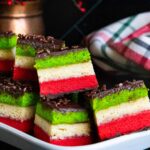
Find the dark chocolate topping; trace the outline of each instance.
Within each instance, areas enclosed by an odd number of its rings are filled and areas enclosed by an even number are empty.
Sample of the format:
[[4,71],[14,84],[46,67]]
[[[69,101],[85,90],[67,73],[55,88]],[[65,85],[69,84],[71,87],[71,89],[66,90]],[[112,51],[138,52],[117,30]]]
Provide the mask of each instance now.
[[39,58],[43,58],[49,56],[54,56],[61,55],[65,54],[69,52],[73,52],[82,50],[86,47],[74,46],[70,47],[72,48],[67,47],[63,47],[58,49],[48,48],[50,49],[42,49],[37,51],[36,53],[36,57]]
[[65,43],[65,41],[60,40],[53,38],[55,37],[47,36],[46,39],[48,42],[49,43],[53,44],[54,45],[64,45]]
[[108,95],[110,95],[114,93],[116,93],[126,89],[129,90],[135,90],[133,89],[138,88],[144,86],[144,82],[141,80],[137,80],[139,81],[132,81],[134,82],[126,81],[122,83],[117,84],[113,87],[115,88],[109,89],[107,91],[106,85],[104,85],[100,88],[95,89],[89,92],[86,92],[85,95],[86,96],[90,98],[92,98],[92,99],[97,97],[102,98]]
[[16,34],[11,31],[6,31],[8,32],[0,32],[0,37],[10,37],[15,35]]
[[11,78],[1,77],[0,78],[0,93],[3,92],[7,92],[15,96],[19,96],[25,93],[26,92],[33,92],[33,86],[32,88],[31,84],[23,82],[17,81],[12,80]]
[[42,48],[42,50],[45,49],[55,49],[60,48],[64,45],[64,41],[58,40],[53,37],[47,36],[49,37],[46,37],[42,35],[25,35],[19,34],[18,37],[18,44],[26,44],[34,47],[37,51],[41,51]]
[[50,109],[55,109],[62,112],[75,112],[80,111],[84,111],[86,110],[79,105],[77,103],[71,102],[71,100],[66,97],[62,97],[55,99],[48,98],[50,97],[48,96],[41,95],[40,98],[40,100],[42,103],[43,104],[47,107],[52,108]]

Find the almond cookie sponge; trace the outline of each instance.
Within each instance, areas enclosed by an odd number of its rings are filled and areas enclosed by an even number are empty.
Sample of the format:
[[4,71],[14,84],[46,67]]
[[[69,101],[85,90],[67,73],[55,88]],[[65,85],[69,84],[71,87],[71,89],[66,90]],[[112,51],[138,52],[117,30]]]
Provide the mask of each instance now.
[[4,123],[13,127],[24,132],[29,132],[31,131],[33,126],[33,122],[35,110],[35,106],[38,99],[37,93],[36,95],[31,85],[30,84],[16,81],[11,80],[13,79],[8,78],[0,77],[0,122]]
[[150,104],[148,94],[148,90],[145,85],[143,81],[139,80],[140,81],[135,81],[131,82],[127,81],[123,83],[117,84],[114,88],[110,89],[102,89],[104,90],[98,89],[94,90],[85,94],[87,99],[89,99],[93,110],[94,112],[95,120],[97,125],[98,131],[99,136],[101,140],[104,140],[127,134],[134,132],[140,131],[146,129],[150,127]]
[[91,60],[90,54],[87,48],[76,46],[75,46],[71,48],[62,48],[58,50],[48,49],[50,48],[44,48],[40,50],[37,51],[35,62],[35,67],[37,70],[40,88],[40,94],[45,95],[51,95],[55,96],[56,95],[60,95],[66,93],[70,93],[84,90],[89,89],[95,88],[99,85],[98,84],[93,67]]
[[78,105],[78,104],[74,103],[69,99],[65,97],[54,99],[52,99],[47,96],[41,96],[40,102],[37,105],[35,118],[34,123],[35,123],[34,132],[35,137],[36,137],[47,142],[58,145],[69,146],[77,146],[82,145],[91,144],[92,140],[88,114],[86,110]]

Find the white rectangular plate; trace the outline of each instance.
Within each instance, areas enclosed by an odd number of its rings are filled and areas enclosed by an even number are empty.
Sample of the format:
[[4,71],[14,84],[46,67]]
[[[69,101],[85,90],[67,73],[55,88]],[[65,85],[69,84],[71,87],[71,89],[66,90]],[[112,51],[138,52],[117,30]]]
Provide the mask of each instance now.
[[16,147],[26,150],[121,150],[142,150],[147,148],[150,147],[150,130],[148,131],[144,131],[131,134],[119,137],[113,139],[98,143],[85,146],[67,147],[53,145],[40,140],[34,137],[20,131],[4,124],[2,123],[0,123],[0,141],[3,141]]

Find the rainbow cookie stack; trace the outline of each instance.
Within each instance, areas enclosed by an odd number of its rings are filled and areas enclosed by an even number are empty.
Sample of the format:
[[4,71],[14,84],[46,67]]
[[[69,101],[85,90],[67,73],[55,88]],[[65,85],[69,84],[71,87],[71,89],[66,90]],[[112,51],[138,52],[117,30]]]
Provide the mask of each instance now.
[[15,48],[17,41],[17,36],[12,32],[1,32],[0,35],[0,73],[10,73],[12,71],[14,63],[14,54]]
[[150,127],[150,106],[148,94],[148,90],[145,85],[143,81],[135,81],[131,82],[127,81],[126,82],[118,84],[113,88],[108,90],[104,88],[103,90],[97,89],[92,91],[85,94],[86,96],[90,101],[92,108],[93,109],[96,122],[98,129],[99,136],[101,140],[104,140],[112,138],[134,132],[140,131],[146,129]]
[[4,123],[13,127],[24,132],[30,132],[32,129],[33,125],[33,121],[34,117],[35,107],[38,97],[35,93],[31,85],[30,84],[16,81],[13,81],[12,79],[4,77],[0,77],[0,122]]
[[89,119],[87,111],[81,107],[78,103],[68,98],[68,94],[72,94],[74,92],[81,91],[94,88],[98,86],[98,85],[91,61],[90,54],[87,48],[78,47],[67,48],[69,47],[63,48],[55,49],[46,43],[44,43],[41,48],[37,48],[35,62],[35,67],[37,70],[38,78],[40,89],[40,95],[41,99],[37,106],[35,120],[35,126],[34,130],[35,136],[43,140],[57,145],[70,146],[76,146],[88,144],[92,142],[90,131]]
[[38,35],[20,35],[22,34],[18,35],[18,39],[16,49],[16,53],[14,69],[13,79],[16,80],[21,80],[36,81],[37,79],[37,73],[35,67],[34,69],[35,59],[35,55],[37,47],[40,49],[45,43],[49,45],[51,47],[55,49],[60,48],[65,45],[63,41],[56,40],[52,37],[48,36],[50,37],[45,38],[44,36]]
[[67,146],[75,146],[89,144],[92,142],[91,137],[90,129],[90,125],[87,111],[83,108],[78,105],[78,104],[74,103],[69,99],[65,97],[62,98],[52,99],[47,96],[41,96],[41,100],[40,101],[37,105],[35,119],[34,123],[35,123],[34,131],[34,135],[38,138],[53,144]]
[[87,48],[80,47],[76,46],[78,47],[67,48],[63,48],[58,50],[55,50],[47,48],[40,50],[37,51],[35,62],[35,67],[37,70],[40,88],[40,94],[45,95],[49,95],[56,96],[61,95],[66,93],[70,93],[94,88],[98,86],[97,80],[93,68],[91,61],[90,54]]
[[[99,89],[95,73],[93,67],[90,54],[87,48],[78,46],[66,47],[64,41],[58,40],[50,36],[46,37],[39,35],[18,35],[18,42],[17,37],[13,32],[6,32],[4,33],[0,33],[0,122],[4,123],[24,132],[29,133],[34,127],[34,136],[49,143],[65,146],[78,146],[90,144],[93,142],[92,134],[95,133],[99,135],[100,140],[105,140],[134,132],[136,132],[150,128],[150,106],[148,94],[148,90],[143,81],[126,81],[116,85],[110,89],[106,89],[106,85]],[[13,68],[13,77],[12,78],[4,76],[7,72],[11,72]],[[90,127],[95,127],[95,123],[98,130]],[[14,51],[16,45],[16,54]],[[85,107],[88,103],[88,109]],[[93,129],[96,131],[91,133]],[[78,93],[80,97],[79,101]]]

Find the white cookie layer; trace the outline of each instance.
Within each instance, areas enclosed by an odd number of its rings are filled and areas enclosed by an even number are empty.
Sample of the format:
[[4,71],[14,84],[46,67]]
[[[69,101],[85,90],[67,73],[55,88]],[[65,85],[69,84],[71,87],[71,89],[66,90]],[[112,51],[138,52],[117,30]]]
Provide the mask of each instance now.
[[33,69],[34,67],[35,62],[34,57],[22,56],[16,56],[15,61],[15,67],[25,68],[29,69]]
[[35,109],[35,107],[34,106],[24,107],[10,105],[2,103],[0,103],[0,117],[4,117],[17,120],[22,121],[30,119],[34,117]]
[[88,61],[88,62],[77,64],[75,64],[64,66],[52,68],[42,69],[40,69],[36,72],[38,72],[39,81],[40,83],[45,82],[51,80],[58,80],[76,77],[80,77],[84,76],[93,75],[95,74],[93,68],[91,61]]
[[4,50],[0,49],[0,59],[3,60],[14,60],[13,48],[12,50]]
[[39,127],[47,134],[53,139],[63,139],[68,137],[79,136],[89,136],[90,134],[90,127],[89,123],[84,123],[70,124],[66,124],[52,125],[47,121],[42,118],[36,114],[35,117],[35,119],[34,123]]
[[96,111],[95,117],[97,122],[97,126],[98,125],[110,122],[110,121],[120,118],[124,117],[123,116],[136,114],[142,111],[149,110],[150,110],[150,104],[149,99],[148,97],[144,97],[144,98],[137,99],[136,101],[130,101],[126,103],[121,104],[116,106],[111,107],[107,109],[101,110],[97,112]]

